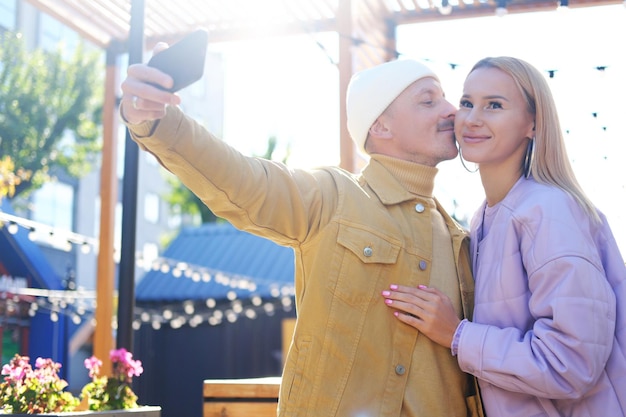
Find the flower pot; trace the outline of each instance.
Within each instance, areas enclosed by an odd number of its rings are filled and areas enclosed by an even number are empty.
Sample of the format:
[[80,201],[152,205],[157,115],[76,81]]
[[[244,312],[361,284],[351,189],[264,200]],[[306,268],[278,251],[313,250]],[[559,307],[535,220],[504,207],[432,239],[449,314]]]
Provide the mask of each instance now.
[[[38,414],[39,415],[49,417],[161,417],[161,407],[157,406],[141,406],[136,408],[120,410],[98,411],[86,411]],[[0,413],[0,416],[27,417],[25,416],[32,417],[35,415],[29,414],[4,414]]]

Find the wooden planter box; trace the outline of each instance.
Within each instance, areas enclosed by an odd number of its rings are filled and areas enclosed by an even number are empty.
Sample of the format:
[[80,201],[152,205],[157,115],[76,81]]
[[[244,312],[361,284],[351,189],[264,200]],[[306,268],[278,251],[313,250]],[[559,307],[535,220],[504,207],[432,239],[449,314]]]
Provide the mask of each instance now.
[[266,378],[204,380],[203,391],[204,402],[203,409],[203,417],[276,417],[279,390],[281,377],[270,377]]
[[[155,406],[142,406],[134,409],[101,411],[98,412],[94,411],[85,411],[43,414],[36,414],[40,416],[55,417],[161,417],[161,407]],[[20,417],[25,416],[33,417],[33,414],[4,414],[0,413],[0,416],[11,416],[15,417],[20,416]]]

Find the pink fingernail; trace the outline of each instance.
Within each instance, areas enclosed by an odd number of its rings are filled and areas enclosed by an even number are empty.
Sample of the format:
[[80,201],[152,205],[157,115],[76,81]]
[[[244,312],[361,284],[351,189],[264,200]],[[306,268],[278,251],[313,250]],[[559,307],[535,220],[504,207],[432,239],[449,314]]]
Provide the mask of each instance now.
[[396,290],[398,289],[398,285],[394,284],[391,284],[390,287],[392,290]]
[[399,316],[399,312],[398,311],[394,311],[394,313],[393,313],[395,317],[398,317]]
[[427,289],[428,287],[424,285],[418,285],[418,288],[423,289]]
[[384,290],[383,292],[382,290],[382,295],[386,297],[391,295],[391,292],[386,290]]
[[393,302],[393,300],[389,299],[385,299],[385,303],[388,305],[391,305]]

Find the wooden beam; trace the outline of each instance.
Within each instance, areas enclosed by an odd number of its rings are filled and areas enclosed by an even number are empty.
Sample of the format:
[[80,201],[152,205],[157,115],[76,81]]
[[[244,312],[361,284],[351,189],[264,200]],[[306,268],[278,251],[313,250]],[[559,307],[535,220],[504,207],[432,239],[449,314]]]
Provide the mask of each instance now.
[[[163,40],[171,43],[200,26],[206,27],[211,33],[211,42],[225,42],[252,39],[261,36],[283,36],[309,32],[338,31],[338,13],[320,18],[320,0],[310,0],[311,8],[301,9],[305,16],[295,22],[280,19],[272,24],[262,24],[254,23],[254,28],[246,20],[237,14],[236,6],[228,0],[205,0],[200,13],[198,7],[186,7],[164,0],[154,0],[148,4],[145,35],[147,44],[150,48],[157,42]],[[112,42],[124,43],[128,41],[129,27],[123,23],[129,20],[129,9],[109,0],[91,0],[87,2],[63,0],[26,0],[36,8],[48,14],[74,30],[82,37],[104,49],[108,48]],[[396,0],[393,4],[379,0],[359,0],[360,6],[376,6],[392,19],[396,26],[405,24],[489,16],[495,14],[496,0],[491,0],[487,2],[475,1],[469,4],[463,1],[454,6],[451,15],[442,15],[432,3],[430,7],[421,8],[415,0],[405,3]],[[510,0],[507,4],[509,14],[556,10],[558,0]],[[624,0],[569,0],[569,8],[591,7],[622,4]],[[227,10],[220,16],[213,10]],[[324,0],[327,7],[333,8],[329,0]]]
[[91,42],[102,49],[106,49],[112,38],[111,34],[94,22],[92,16],[86,16],[76,10],[75,6],[69,5],[66,1],[56,0],[25,0],[29,3],[42,12],[47,14],[78,33],[80,37]]
[[[491,16],[495,15],[496,3],[492,1],[488,3],[475,3],[470,5],[462,3],[464,7],[454,6],[452,12],[448,15],[443,15],[436,9],[419,9],[393,13],[392,19],[399,25],[438,21],[454,20],[471,18]],[[557,7],[557,0],[526,0],[524,1],[515,1],[508,3],[506,7],[509,14],[539,12],[544,12],[555,11]],[[569,7],[574,8],[591,7],[622,4],[624,0],[569,0]]]

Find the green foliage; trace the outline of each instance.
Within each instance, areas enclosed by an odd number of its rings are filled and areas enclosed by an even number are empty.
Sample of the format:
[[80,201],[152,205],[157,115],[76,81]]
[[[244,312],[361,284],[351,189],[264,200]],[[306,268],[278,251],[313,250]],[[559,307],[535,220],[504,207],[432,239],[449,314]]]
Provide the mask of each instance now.
[[27,51],[20,34],[6,32],[0,36],[0,155],[10,155],[15,165],[15,169],[33,173],[30,178],[16,186],[14,196],[40,187],[47,179],[52,167],[60,167],[73,176],[77,177],[90,171],[101,149],[100,133],[104,66],[99,52],[86,52],[83,44],[79,45],[72,57],[66,60],[62,48],[52,52],[39,49]]
[[116,379],[109,379],[106,377],[97,377],[84,386],[80,396],[88,398],[89,409],[93,411],[119,410],[126,409],[137,408],[137,397],[128,384]]
[[[167,174],[166,180],[170,188],[169,193],[163,197],[172,211],[177,210],[183,213],[200,217],[202,223],[225,221],[218,217],[194,194],[174,176]],[[259,157],[272,161],[277,144],[277,139],[274,135],[268,138],[267,148],[264,154]],[[286,164],[291,150],[288,147],[282,162]]]
[[[274,160],[274,152],[276,151],[277,143],[277,138],[274,136],[270,136],[268,139],[267,148],[265,153],[259,157],[269,160]],[[285,155],[281,161],[282,163],[287,164],[291,151],[289,144],[286,149]]]
[[183,213],[200,217],[202,223],[217,222],[218,218],[210,209],[177,178],[171,175],[167,175],[166,180],[170,188],[170,192],[164,197],[172,211],[177,210]]
[[131,353],[122,348],[110,351],[110,356],[113,366],[113,375],[109,377],[99,375],[100,368],[102,364],[100,360],[93,356],[85,360],[85,365],[88,370],[92,381],[85,385],[81,392],[81,397],[87,401],[88,409],[94,411],[116,410],[136,408],[138,407],[136,394],[131,390],[132,377],[141,375],[143,369],[141,361],[133,359]]

